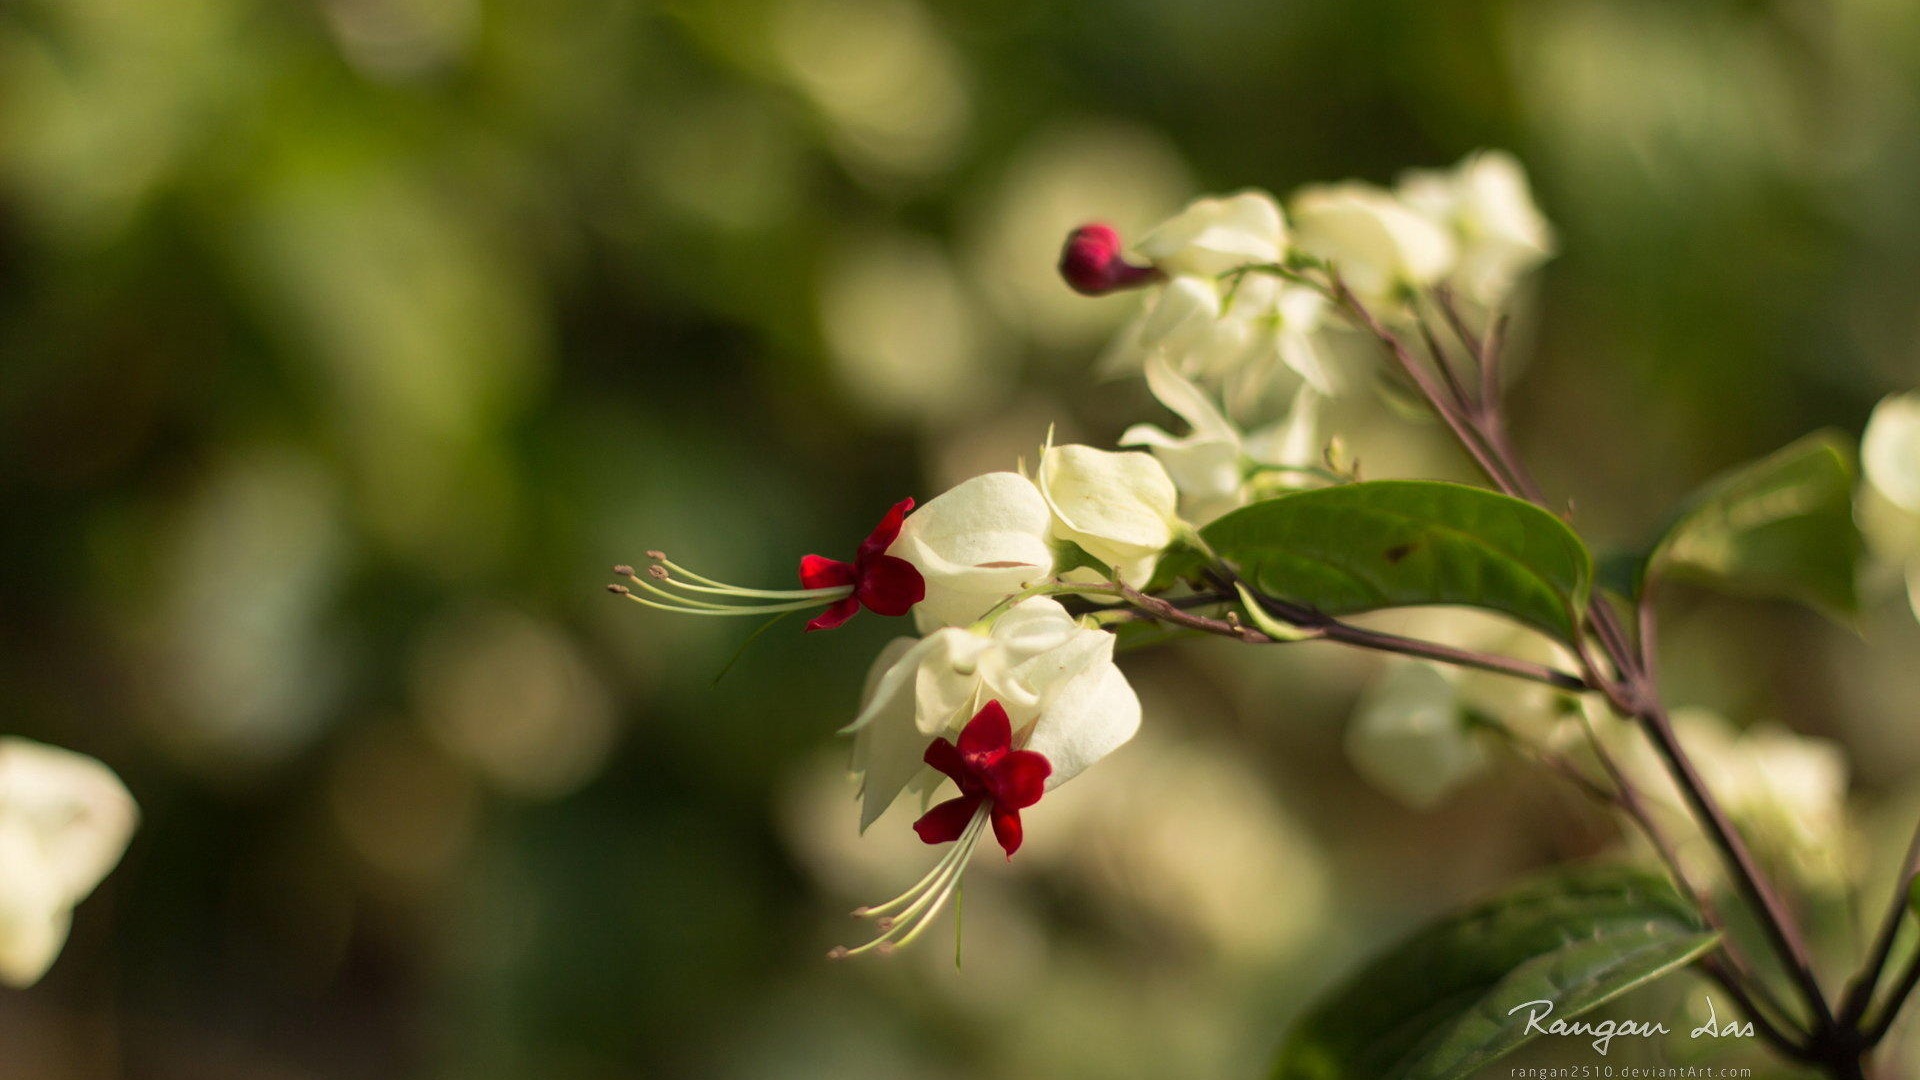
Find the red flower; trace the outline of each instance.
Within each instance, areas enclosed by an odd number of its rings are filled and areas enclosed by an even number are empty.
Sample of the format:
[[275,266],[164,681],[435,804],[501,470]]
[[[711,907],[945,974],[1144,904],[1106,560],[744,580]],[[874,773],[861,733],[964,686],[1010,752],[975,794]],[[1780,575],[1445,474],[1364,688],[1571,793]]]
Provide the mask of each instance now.
[[945,738],[935,739],[924,754],[925,762],[955,781],[962,794],[931,809],[912,826],[926,844],[940,844],[958,839],[983,803],[988,804],[994,834],[1009,859],[1021,844],[1023,836],[1019,810],[1038,802],[1053,767],[1041,753],[1011,748],[1012,732],[1009,717],[998,700],[989,701],[962,730],[957,747]]
[[852,563],[815,555],[803,556],[799,566],[799,576],[804,588],[813,589],[853,586],[852,591],[806,624],[806,631],[832,629],[847,621],[863,606],[881,615],[901,616],[925,596],[925,581],[917,568],[907,560],[885,554],[898,535],[906,514],[914,507],[914,499],[908,498],[894,505],[859,547]]
[[1160,279],[1161,273],[1152,266],[1138,266],[1127,262],[1120,254],[1121,244],[1118,233],[1109,225],[1094,223],[1079,227],[1070,233],[1061,253],[1058,268],[1065,281],[1077,292],[1090,296],[1097,296],[1120,290],[1142,286]]

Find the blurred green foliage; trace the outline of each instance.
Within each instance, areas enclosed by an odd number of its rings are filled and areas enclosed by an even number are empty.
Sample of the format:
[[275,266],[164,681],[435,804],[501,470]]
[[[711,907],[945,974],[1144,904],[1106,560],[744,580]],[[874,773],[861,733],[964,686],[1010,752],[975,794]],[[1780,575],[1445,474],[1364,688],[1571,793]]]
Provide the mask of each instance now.
[[[713,685],[745,629],[685,624],[606,599],[602,568],[657,546],[727,579],[783,584],[802,551],[843,552],[903,492],[922,496],[1037,445],[1050,422],[1104,440],[1146,407],[1138,392],[1085,374],[1128,302],[1076,300],[1048,276],[1063,229],[1093,216],[1135,231],[1202,190],[1392,173],[1500,145],[1527,161],[1564,253],[1546,272],[1517,412],[1544,478],[1603,540],[1637,542],[1695,481],[1822,424],[1857,429],[1878,395],[1920,383],[1920,10],[1905,0],[1330,0],[1028,4],[1004,0],[553,0],[14,0],[0,8],[0,727],[95,754],[126,776],[146,815],[126,864],[79,913],[73,943],[41,988],[0,998],[1,1071],[16,1077],[956,1077],[1246,1075],[1267,1057],[1283,1017],[1367,943],[1525,866],[1596,843],[1571,798],[1514,780],[1416,817],[1360,787],[1339,754],[1341,719],[1368,668],[1343,655],[1144,654],[1134,668],[1155,734],[1132,750],[1131,823],[1186,831],[1150,839],[1058,812],[1063,849],[970,883],[967,970],[955,974],[943,949],[859,969],[824,964],[845,908],[909,881],[924,856],[893,836],[855,844],[832,739],[887,628],[868,616],[835,636],[778,628]],[[1890,617],[1868,626],[1882,657],[1794,612],[1696,603],[1673,634],[1682,697],[1848,738],[1866,798],[1896,795],[1914,766],[1912,628]]]

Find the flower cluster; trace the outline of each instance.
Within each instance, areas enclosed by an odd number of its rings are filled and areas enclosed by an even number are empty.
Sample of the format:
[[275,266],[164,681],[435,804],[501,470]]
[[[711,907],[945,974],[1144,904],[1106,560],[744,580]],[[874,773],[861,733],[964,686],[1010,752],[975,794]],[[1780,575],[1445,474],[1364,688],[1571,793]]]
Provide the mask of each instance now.
[[1141,238],[1130,257],[1113,228],[1093,223],[1071,233],[1058,264],[1065,282],[1084,295],[1146,289],[1143,312],[1121,336],[1118,352],[1185,431],[1142,422],[1124,431],[1118,449],[1045,443],[1031,469],[978,475],[918,506],[909,498],[893,506],[847,560],[811,554],[800,560],[796,589],[744,588],[698,573],[654,550],[644,572],[622,565],[613,591],[647,607],[703,616],[773,616],[813,611],[807,630],[835,628],[861,612],[912,617],[914,633],[890,641],[873,663],[860,709],[842,733],[851,736],[863,831],[905,795],[922,807],[913,829],[928,844],[952,844],[930,872],[900,896],[855,913],[876,920],[875,938],[835,956],[890,950],[914,940],[947,905],[976,847],[990,833],[1010,859],[1025,837],[1021,812],[1131,739],[1141,721],[1140,701],[1115,662],[1115,599],[1140,600],[1173,550],[1204,550],[1196,529],[1254,500],[1344,478],[1318,430],[1322,401],[1353,384],[1333,360],[1334,306],[1344,294],[1397,311],[1411,303],[1414,289],[1451,281],[1472,302],[1494,304],[1552,245],[1511,158],[1482,153],[1449,173],[1410,174],[1395,192],[1352,183],[1300,191],[1290,203],[1292,225],[1274,198],[1255,191],[1198,200]]
[[[843,733],[852,736],[864,831],[906,792],[930,804],[943,782],[952,782],[959,794],[927,810],[914,827],[927,844],[955,844],[926,877],[896,900],[860,910],[880,925],[874,941],[836,955],[889,950],[912,939],[945,906],[979,841],[990,831],[1010,858],[1024,837],[1020,812],[1130,739],[1140,724],[1140,702],[1113,660],[1115,636],[1092,610],[1076,615],[1059,599],[1083,592],[1146,584],[1162,555],[1188,527],[1177,515],[1177,487],[1154,456],[1075,445],[1046,446],[1033,475],[1000,471],[974,477],[915,509],[912,499],[894,505],[848,561],[810,554],[799,561],[800,589],[774,590],[740,587],[697,573],[655,551],[645,572],[616,567],[629,582],[610,589],[647,607],[703,616],[777,615],[823,608],[807,629],[836,628],[863,609],[890,616],[911,614],[919,634],[892,640],[875,660],[862,707]],[[1108,569],[1067,568],[1066,554]]]
[[1510,154],[1488,151],[1471,155],[1452,170],[1412,170],[1392,190],[1359,181],[1303,186],[1282,205],[1259,190],[1199,200],[1141,238],[1134,249],[1144,262],[1133,264],[1121,257],[1118,234],[1103,226],[1087,226],[1072,235],[1062,259],[1062,272],[1084,293],[1148,287],[1153,295],[1121,338],[1109,363],[1136,370],[1157,357],[1186,378],[1224,387],[1232,400],[1255,399],[1291,372],[1319,394],[1336,394],[1355,386],[1357,373],[1337,338],[1347,330],[1331,309],[1326,292],[1290,272],[1323,267],[1334,272],[1356,300],[1387,319],[1413,309],[1420,291],[1441,286],[1465,304],[1487,311],[1504,303],[1523,278],[1555,250],[1551,229],[1533,203],[1524,173]]

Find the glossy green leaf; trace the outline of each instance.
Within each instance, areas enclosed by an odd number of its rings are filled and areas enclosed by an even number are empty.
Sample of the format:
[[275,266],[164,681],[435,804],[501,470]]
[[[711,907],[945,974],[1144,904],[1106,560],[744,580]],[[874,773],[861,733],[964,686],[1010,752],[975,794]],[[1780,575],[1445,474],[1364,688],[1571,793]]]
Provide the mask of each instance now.
[[1372,481],[1288,494],[1236,510],[1202,529],[1203,538],[1241,577],[1265,594],[1337,616],[1391,607],[1457,603],[1501,612],[1567,641],[1587,601],[1593,574],[1592,559],[1578,537],[1555,516],[1528,503],[1479,488],[1433,481]]
[[1273,1073],[1276,1080],[1452,1080],[1467,1077],[1538,1035],[1528,1029],[1528,1003],[1549,1002],[1551,1019],[1568,1020],[1693,961],[1718,942],[1663,879],[1625,867],[1586,867],[1535,881],[1434,925],[1392,949],[1316,1005],[1290,1032]]
[[1646,579],[1689,580],[1735,593],[1797,600],[1837,616],[1852,616],[1858,607],[1855,583],[1861,539],[1851,511],[1854,477],[1852,446],[1838,433],[1815,433],[1761,460],[1717,478],[1691,500],[1653,551],[1646,568]]

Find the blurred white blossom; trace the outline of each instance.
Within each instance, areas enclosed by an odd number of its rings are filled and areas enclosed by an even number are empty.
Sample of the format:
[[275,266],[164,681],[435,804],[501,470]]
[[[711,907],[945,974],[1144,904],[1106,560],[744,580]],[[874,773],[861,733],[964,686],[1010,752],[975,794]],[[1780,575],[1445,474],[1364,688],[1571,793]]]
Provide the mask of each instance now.
[[91,757],[17,737],[0,737],[0,981],[19,988],[33,984],[46,972],[66,940],[72,907],[85,898],[118,862],[136,826],[138,811],[130,794],[110,769]]
[[1452,233],[1458,249],[1458,260],[1449,280],[1462,295],[1479,304],[1493,307],[1506,297],[1520,277],[1554,254],[1553,231],[1534,203],[1523,167],[1512,155],[1501,151],[1482,151],[1470,155],[1451,170],[1411,170],[1402,175],[1395,191],[1404,203]]
[[1864,431],[1861,446],[1861,462],[1866,481],[1859,498],[1856,514],[1872,549],[1885,561],[1904,570],[1912,609],[1920,618],[1920,391],[1886,397],[1875,408]]
[[[1149,361],[1145,374],[1149,387],[1160,403],[1189,423],[1189,434],[1178,437],[1153,424],[1136,424],[1121,435],[1120,445],[1146,447],[1162,463],[1179,493],[1182,517],[1199,527],[1248,502],[1256,489],[1254,478],[1259,469],[1300,470],[1313,466],[1319,458],[1318,427],[1320,396],[1311,386],[1300,386],[1288,415],[1253,433],[1245,433],[1195,383],[1178,375],[1162,360]],[[1302,473],[1281,476],[1282,481],[1301,487]]]
[[[1813,886],[1843,885],[1851,871],[1851,844],[1846,805],[1849,776],[1844,749],[1832,740],[1798,734],[1774,724],[1762,724],[1740,731],[1709,709],[1674,709],[1671,719],[1680,744],[1697,767],[1707,786],[1761,856],[1793,868],[1795,879]],[[1686,803],[1658,752],[1636,729],[1621,727],[1611,733],[1618,761],[1636,786],[1678,820],[1688,813]],[[1713,861],[1689,850],[1683,857],[1709,866]]]
[[1346,743],[1349,756],[1360,773],[1378,787],[1416,808],[1429,808],[1457,786],[1484,770],[1489,760],[1482,735],[1471,730],[1455,684],[1447,671],[1423,661],[1396,662],[1365,693],[1352,719]]
[[1269,194],[1251,190],[1229,196],[1196,200],[1175,216],[1152,230],[1137,243],[1138,252],[1167,274],[1213,277],[1245,265],[1278,262],[1288,241],[1280,208]]
[[1408,289],[1430,287],[1453,270],[1459,252],[1450,233],[1379,187],[1357,181],[1303,187],[1288,202],[1299,249],[1331,263],[1349,288],[1367,304],[1392,307]]

